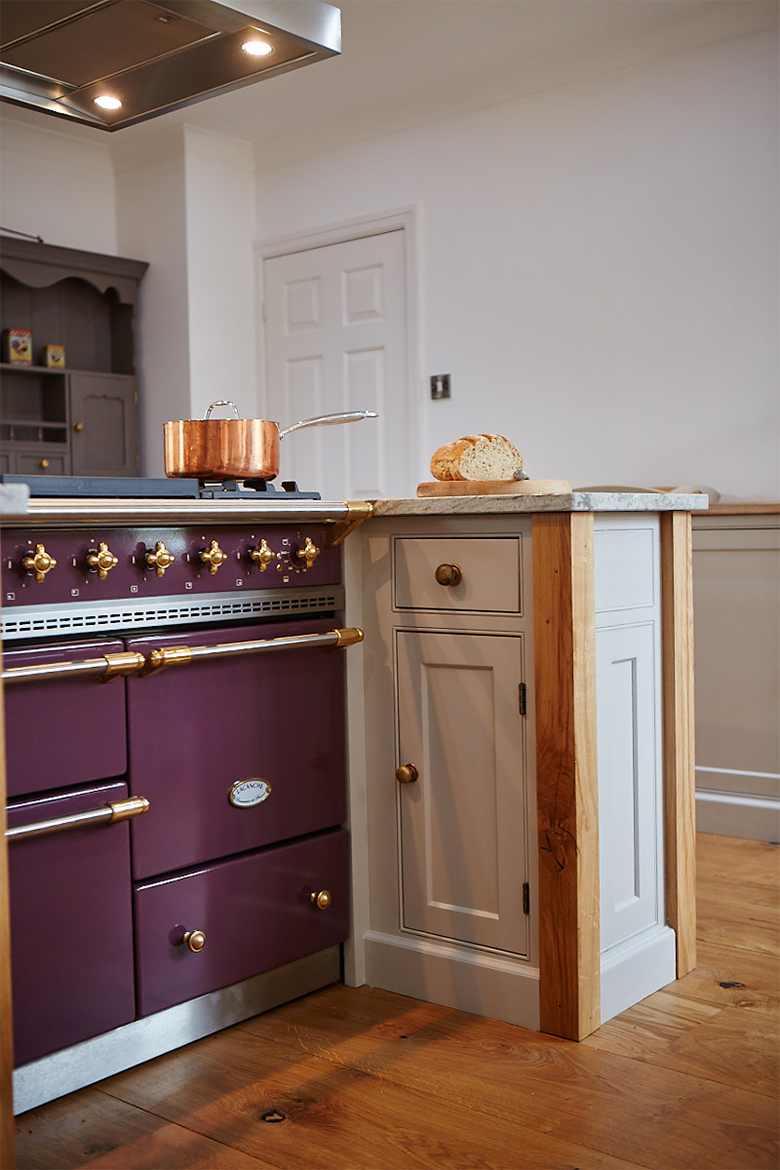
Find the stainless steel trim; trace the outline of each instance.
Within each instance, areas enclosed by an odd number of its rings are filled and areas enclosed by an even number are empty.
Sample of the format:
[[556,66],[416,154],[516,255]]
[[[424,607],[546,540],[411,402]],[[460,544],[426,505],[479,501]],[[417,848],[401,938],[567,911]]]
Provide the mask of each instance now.
[[195,523],[248,524],[273,521],[300,522],[343,522],[350,517],[350,502],[299,499],[256,501],[243,498],[235,500],[129,499],[69,498],[31,498],[25,512],[15,516],[4,516],[4,527],[45,527],[54,528],[80,526],[87,528],[132,525]]
[[150,807],[149,799],[142,797],[132,797],[125,800],[106,804],[97,808],[46,820],[5,829],[5,836],[9,841],[33,838],[78,828],[93,824],[114,823],[145,813]]

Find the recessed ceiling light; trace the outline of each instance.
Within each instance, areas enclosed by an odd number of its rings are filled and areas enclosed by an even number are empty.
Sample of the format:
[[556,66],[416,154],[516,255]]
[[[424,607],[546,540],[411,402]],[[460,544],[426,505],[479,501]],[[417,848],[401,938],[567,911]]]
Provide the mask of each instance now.
[[260,40],[251,40],[242,44],[242,49],[247,53],[254,56],[264,56],[273,52],[272,46],[267,42]]
[[122,102],[117,98],[107,95],[100,95],[94,99],[94,103],[103,109],[110,110],[116,110],[122,108]]

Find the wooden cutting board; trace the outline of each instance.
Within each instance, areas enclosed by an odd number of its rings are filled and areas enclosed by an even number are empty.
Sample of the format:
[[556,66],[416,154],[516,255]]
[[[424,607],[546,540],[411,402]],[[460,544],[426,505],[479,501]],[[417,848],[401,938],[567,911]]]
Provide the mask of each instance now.
[[505,481],[439,481],[420,483],[417,488],[417,497],[488,495],[538,495],[571,493],[573,487],[569,481],[549,479],[528,479]]

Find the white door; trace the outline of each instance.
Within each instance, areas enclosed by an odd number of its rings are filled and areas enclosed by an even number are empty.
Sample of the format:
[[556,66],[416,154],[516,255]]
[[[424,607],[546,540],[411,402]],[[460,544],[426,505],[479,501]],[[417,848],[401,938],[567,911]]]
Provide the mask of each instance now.
[[324,499],[404,497],[414,493],[411,468],[406,321],[406,292],[403,230],[397,230],[266,259],[264,267],[267,403],[269,415],[284,427],[300,419],[324,414],[363,409],[377,411],[379,418],[345,425],[304,429],[282,439],[280,480],[296,480],[302,489],[319,491]]

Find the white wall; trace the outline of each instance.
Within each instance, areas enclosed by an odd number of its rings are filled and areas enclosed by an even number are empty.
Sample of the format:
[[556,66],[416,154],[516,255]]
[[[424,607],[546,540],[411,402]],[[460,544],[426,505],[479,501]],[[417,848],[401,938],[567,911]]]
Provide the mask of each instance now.
[[[741,36],[540,91],[262,171],[259,181],[258,220],[262,241],[410,204],[420,206],[420,394],[426,398],[426,450],[472,430],[498,430],[515,439],[533,476],[569,478],[576,484],[711,484],[727,498],[778,498],[778,322],[777,45],[775,31]],[[453,375],[450,402],[427,401],[427,376],[444,372]]]

